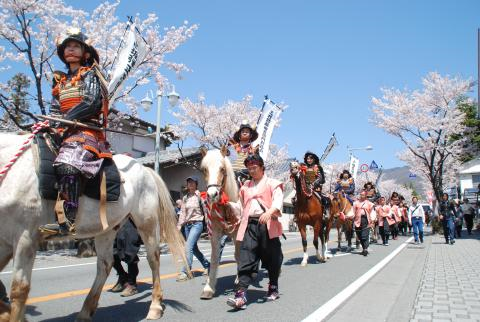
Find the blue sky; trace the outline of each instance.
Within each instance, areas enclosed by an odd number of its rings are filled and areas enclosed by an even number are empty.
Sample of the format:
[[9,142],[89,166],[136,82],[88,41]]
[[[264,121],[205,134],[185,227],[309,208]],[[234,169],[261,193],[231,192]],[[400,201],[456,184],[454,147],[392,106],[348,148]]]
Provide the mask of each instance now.
[[[163,27],[182,24],[184,20],[201,25],[194,37],[169,56],[170,60],[187,64],[194,71],[184,75],[184,79],[174,81],[181,96],[195,99],[199,93],[204,93],[208,103],[221,104],[229,99],[239,100],[247,94],[253,95],[255,104],[260,106],[266,93],[274,100],[288,104],[289,108],[283,114],[281,127],[274,131],[272,142],[280,145],[288,144],[291,157],[301,158],[307,149],[322,153],[332,133],[336,132],[340,145],[330,155],[326,162],[345,162],[348,158],[346,146],[357,147],[373,145],[374,151],[357,151],[362,163],[373,160],[387,168],[404,165],[396,157],[396,153],[404,148],[397,139],[374,127],[368,120],[371,115],[371,96],[380,96],[380,88],[389,87],[415,89],[421,87],[421,78],[431,71],[477,79],[477,30],[479,23],[480,1],[251,1],[207,1],[203,0],[187,1],[172,0],[152,1],[143,0],[129,1],[123,0],[117,13],[121,17],[138,13],[145,17],[148,12],[155,12],[159,17],[159,24]],[[74,6],[90,10],[99,3],[91,0],[83,5],[68,0]],[[162,115],[162,124],[175,121],[166,111]],[[155,117],[153,111],[141,116],[154,123]],[[144,92],[138,90],[137,95],[143,98]]]

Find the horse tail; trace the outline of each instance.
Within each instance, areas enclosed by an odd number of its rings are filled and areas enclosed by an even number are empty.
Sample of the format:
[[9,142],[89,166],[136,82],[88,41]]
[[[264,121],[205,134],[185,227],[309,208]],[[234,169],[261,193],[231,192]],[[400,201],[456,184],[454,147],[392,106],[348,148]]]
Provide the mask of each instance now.
[[177,222],[173,205],[173,201],[168,191],[169,191],[161,177],[151,168],[145,167],[146,171],[151,175],[155,182],[157,189],[157,193],[159,201],[159,207],[157,213],[159,223],[160,241],[168,244],[169,249],[172,254],[177,270],[180,265],[187,267],[187,274],[191,276],[191,272],[188,266],[185,251],[185,240],[177,228]]

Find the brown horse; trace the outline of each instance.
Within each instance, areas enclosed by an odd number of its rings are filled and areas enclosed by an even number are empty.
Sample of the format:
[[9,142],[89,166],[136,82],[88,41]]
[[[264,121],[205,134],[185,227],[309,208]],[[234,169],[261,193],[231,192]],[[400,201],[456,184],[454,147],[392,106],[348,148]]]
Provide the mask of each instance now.
[[337,251],[341,251],[342,232],[346,233],[345,234],[345,238],[347,242],[347,251],[351,251],[352,247],[351,248],[352,244],[351,240],[353,236],[353,207],[349,201],[345,196],[343,192],[336,192],[332,194],[331,199],[330,214],[328,227],[327,232],[329,232],[334,223],[337,230]]
[[[306,233],[306,226],[309,225],[313,227],[314,233],[313,243],[315,247],[317,259],[321,262],[325,262],[327,258],[327,236],[326,232],[327,220],[323,215],[324,211],[322,203],[314,194],[312,188],[307,186],[303,173],[298,162],[291,162],[290,167],[290,171],[295,183],[296,194],[295,217],[301,235],[304,254],[301,266],[306,266],[308,259]],[[320,256],[318,249],[318,240],[319,236],[322,244],[322,253]]]

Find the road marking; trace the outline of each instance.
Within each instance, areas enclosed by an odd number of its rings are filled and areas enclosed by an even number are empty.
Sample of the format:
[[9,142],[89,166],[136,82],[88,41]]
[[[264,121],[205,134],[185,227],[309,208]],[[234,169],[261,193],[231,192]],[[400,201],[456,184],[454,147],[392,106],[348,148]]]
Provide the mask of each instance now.
[[[85,295],[89,293],[90,289],[89,287],[88,289],[74,290],[60,293],[37,297],[29,298],[25,304],[32,304],[67,298],[81,295]],[[179,273],[171,273],[159,276],[161,280],[166,279],[171,279],[176,277]],[[152,278],[145,278],[143,279],[138,279],[137,282],[139,284],[152,284]],[[304,248],[298,248],[283,252],[283,254],[288,254],[302,250]],[[112,288],[115,284],[105,285],[102,289],[102,291],[106,291]],[[236,263],[227,263],[219,266],[219,268],[223,268],[231,266],[236,265]],[[203,269],[195,269],[191,272],[203,272]]]
[[413,237],[410,237],[402,244],[386,257],[369,270],[339,293],[332,298],[311,314],[304,319],[303,322],[322,321],[347,299],[353,294],[361,287],[372,277],[385,266],[401,251],[407,246],[407,244],[413,240]]

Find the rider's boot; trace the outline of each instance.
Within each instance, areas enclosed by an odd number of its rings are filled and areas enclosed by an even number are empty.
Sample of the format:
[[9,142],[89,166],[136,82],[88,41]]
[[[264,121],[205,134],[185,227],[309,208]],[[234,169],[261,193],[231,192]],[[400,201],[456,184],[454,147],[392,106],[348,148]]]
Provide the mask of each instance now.
[[80,180],[80,171],[69,165],[62,165],[57,168],[57,173],[60,177],[59,182],[59,195],[60,199],[55,206],[55,211],[57,215],[57,222],[40,226],[39,230],[48,237],[55,236],[60,236],[75,235],[75,219],[79,204]]

